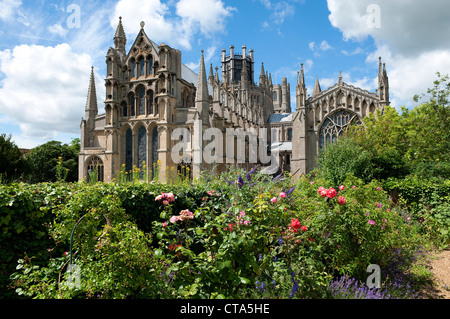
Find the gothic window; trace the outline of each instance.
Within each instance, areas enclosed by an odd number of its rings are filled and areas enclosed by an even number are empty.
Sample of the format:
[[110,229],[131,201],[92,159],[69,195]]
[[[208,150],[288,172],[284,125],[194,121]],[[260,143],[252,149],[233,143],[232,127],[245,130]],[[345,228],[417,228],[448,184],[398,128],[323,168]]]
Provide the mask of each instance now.
[[133,93],[132,92],[129,96],[129,97],[130,110],[131,116],[135,116],[135,98]]
[[126,133],[125,140],[126,138],[125,145],[125,157],[126,171],[128,172],[132,170],[133,161],[132,158],[132,132],[130,128],[126,131]]
[[139,61],[139,76],[145,76],[145,61],[143,57],[141,57]]
[[292,141],[292,130],[290,127],[287,131],[287,141]]
[[104,182],[104,166],[103,162],[99,157],[95,156],[90,159],[90,160],[88,164],[88,174],[87,178],[89,182],[91,179],[94,181]]
[[133,77],[131,78],[136,77],[136,62],[133,58],[132,60],[131,65],[131,77]]
[[128,115],[128,108],[126,103],[125,101],[121,103],[122,109],[122,113],[123,117],[127,117]]
[[153,114],[154,110],[153,108],[154,100],[154,94],[152,90],[150,90],[146,93],[148,94],[149,110],[149,114]]
[[153,75],[153,57],[150,55],[148,58],[149,62],[148,63],[148,68],[149,66],[148,73],[149,75]]
[[146,157],[147,149],[147,137],[146,130],[144,126],[143,126],[139,129],[138,134],[138,140],[137,144],[138,148],[138,166],[140,170],[140,175],[141,179],[143,177],[144,169],[145,162],[147,161],[147,155]]
[[155,169],[157,169],[158,154],[159,142],[157,126],[156,128],[155,126],[152,132],[152,170],[153,178],[155,175]]
[[350,124],[354,124],[361,125],[361,122],[356,114],[348,111],[343,110],[335,113],[325,119],[321,127],[319,135],[319,145],[320,149],[324,148],[328,144],[337,141],[338,137],[342,135],[348,128]]
[[145,89],[142,85],[139,89],[138,94],[138,101],[139,105],[138,106],[139,111],[139,115],[144,115],[145,113]]
[[273,101],[277,101],[277,92],[273,92]]

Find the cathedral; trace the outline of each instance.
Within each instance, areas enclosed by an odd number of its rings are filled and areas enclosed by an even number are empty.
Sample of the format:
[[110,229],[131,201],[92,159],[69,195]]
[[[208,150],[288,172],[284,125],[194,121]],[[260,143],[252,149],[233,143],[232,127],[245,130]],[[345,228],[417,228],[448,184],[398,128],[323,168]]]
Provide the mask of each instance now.
[[[351,123],[359,123],[369,112],[382,111],[389,103],[389,87],[385,64],[379,61],[378,90],[374,93],[346,84],[340,75],[336,84],[323,91],[317,78],[312,94],[308,94],[305,83],[303,64],[297,75],[295,110],[291,109],[290,85],[284,77],[281,84],[273,84],[271,75],[262,64],[255,65],[254,51],[243,46],[238,53],[233,46],[221,52],[221,66],[207,70],[202,51],[198,75],[183,64],[181,52],[163,43],[157,44],[148,38],[144,30],[145,23],[141,21],[141,29],[130,49],[126,52],[127,40],[120,17],[114,40],[114,47],[110,47],[106,56],[107,73],[105,80],[106,95],[104,113],[99,114],[98,109],[94,73],[92,69],[84,117],[81,122],[81,147],[79,155],[79,180],[88,180],[93,172],[98,180],[109,182],[124,174],[138,173],[140,178],[152,179],[156,177],[165,183],[181,173],[195,179],[204,171],[219,173],[225,171],[229,165],[250,169],[259,164],[267,167],[267,162],[250,156],[255,145],[269,154],[277,154],[276,170],[266,170],[272,173],[288,172],[295,178],[314,169],[319,150],[337,139]],[[202,153],[208,146],[204,138],[209,129],[222,134],[215,135],[214,161],[205,161]],[[255,132],[257,139],[245,138],[242,144],[224,145],[229,132]],[[180,156],[174,151],[179,142],[183,140],[183,152]],[[183,134],[175,139],[173,135],[176,129],[182,129]],[[259,82],[255,83],[255,66],[259,75]]]

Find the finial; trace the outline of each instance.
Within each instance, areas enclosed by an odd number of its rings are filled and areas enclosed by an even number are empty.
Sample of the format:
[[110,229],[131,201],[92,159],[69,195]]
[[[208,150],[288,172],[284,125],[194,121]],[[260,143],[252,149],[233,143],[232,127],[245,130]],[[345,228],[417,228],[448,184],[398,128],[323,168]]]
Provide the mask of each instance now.
[[143,29],[145,25],[145,23],[143,20],[140,24],[141,28]]

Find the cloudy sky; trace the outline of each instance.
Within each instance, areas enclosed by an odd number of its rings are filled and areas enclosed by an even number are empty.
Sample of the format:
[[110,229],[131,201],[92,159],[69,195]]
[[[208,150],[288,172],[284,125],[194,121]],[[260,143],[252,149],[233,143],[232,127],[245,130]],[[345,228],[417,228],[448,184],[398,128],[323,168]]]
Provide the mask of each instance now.
[[324,89],[336,83],[341,70],[344,82],[375,92],[379,55],[386,64],[390,83],[392,105],[399,109],[402,104],[413,108],[412,97],[427,90],[436,78],[436,72],[450,74],[450,2],[446,0],[232,0],[152,0],[60,1],[0,0],[0,133],[11,134],[18,147],[31,148],[51,140],[67,142],[80,135],[79,127],[85,106],[91,66],[95,68],[96,82],[99,107],[103,113],[105,58],[108,48],[113,45],[113,36],[121,15],[130,48],[143,20],[147,35],[158,44],[163,42],[182,51],[182,62],[197,72],[201,50],[205,51],[206,64],[220,67],[220,51],[234,45],[239,52],[242,45],[254,50],[256,79],[262,62],[276,84],[286,76],[292,87],[291,94],[295,95],[296,74],[303,62],[308,91],[312,92],[316,75]]

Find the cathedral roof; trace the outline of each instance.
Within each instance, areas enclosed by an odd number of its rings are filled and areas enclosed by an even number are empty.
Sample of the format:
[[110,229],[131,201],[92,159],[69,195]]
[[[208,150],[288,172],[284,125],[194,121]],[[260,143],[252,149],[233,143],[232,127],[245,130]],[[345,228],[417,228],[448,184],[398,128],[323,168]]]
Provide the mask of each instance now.
[[268,123],[279,123],[288,122],[292,122],[292,113],[274,113],[276,114],[272,114],[269,116]]
[[[197,88],[198,74],[196,73],[184,64],[182,62],[181,67],[181,73],[182,79],[190,83],[194,84],[195,88],[196,86]],[[208,85],[208,93],[209,95],[213,95],[213,88],[209,83]]]

